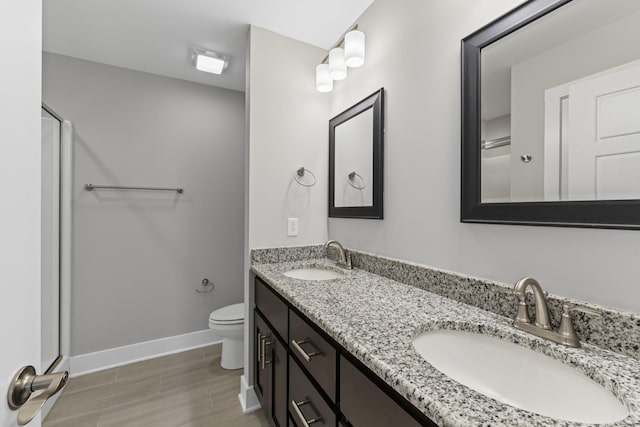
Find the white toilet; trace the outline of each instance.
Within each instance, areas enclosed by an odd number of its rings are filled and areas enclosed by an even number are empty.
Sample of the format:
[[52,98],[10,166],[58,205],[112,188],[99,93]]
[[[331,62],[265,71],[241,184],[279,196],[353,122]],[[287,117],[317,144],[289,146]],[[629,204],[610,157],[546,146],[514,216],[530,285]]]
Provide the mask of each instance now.
[[244,367],[243,350],[244,324],[244,303],[239,303],[220,308],[212,312],[209,317],[209,328],[215,331],[216,334],[223,338],[221,361],[221,367],[224,369],[238,369]]

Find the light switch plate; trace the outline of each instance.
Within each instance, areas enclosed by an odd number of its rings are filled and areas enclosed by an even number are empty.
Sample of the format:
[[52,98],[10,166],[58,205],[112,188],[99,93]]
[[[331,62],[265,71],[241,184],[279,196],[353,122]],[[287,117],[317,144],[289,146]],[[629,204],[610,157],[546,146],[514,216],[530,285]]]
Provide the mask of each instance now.
[[287,223],[287,236],[297,236],[298,234],[298,218],[288,218]]

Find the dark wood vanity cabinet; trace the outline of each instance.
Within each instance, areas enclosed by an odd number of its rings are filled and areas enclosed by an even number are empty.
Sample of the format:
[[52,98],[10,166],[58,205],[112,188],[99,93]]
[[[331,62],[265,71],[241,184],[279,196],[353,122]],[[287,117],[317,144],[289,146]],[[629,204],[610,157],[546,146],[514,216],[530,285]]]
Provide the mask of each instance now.
[[359,362],[311,321],[292,307],[273,290],[260,279],[256,278],[255,285],[256,307],[254,311],[256,352],[254,358],[256,373],[255,388],[271,426],[282,426],[303,427],[307,425],[331,427],[396,427],[437,426],[366,367]]

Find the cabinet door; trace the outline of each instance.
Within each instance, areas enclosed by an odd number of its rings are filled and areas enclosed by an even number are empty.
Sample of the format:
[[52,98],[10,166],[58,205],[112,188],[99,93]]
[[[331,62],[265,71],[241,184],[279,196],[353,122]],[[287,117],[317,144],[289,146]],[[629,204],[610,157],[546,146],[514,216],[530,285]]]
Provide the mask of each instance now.
[[435,425],[425,420],[423,423],[419,422],[408,413],[355,366],[341,356],[340,361],[340,394],[341,398],[340,407],[343,414],[354,427],[383,427],[394,426],[411,427],[430,426]]
[[271,345],[267,347],[266,352],[269,358],[271,368],[272,392],[272,418],[276,426],[283,427],[287,426],[287,349],[279,340],[274,338]]
[[254,355],[255,381],[255,390],[264,412],[267,418],[271,420],[271,391],[270,370],[265,357],[265,348],[267,340],[273,339],[271,331],[257,311],[254,310],[254,340],[256,347]]
[[258,312],[254,310],[255,326],[255,332],[254,337],[257,349],[254,356],[256,373],[255,389],[265,414],[271,425],[278,427],[285,427],[287,422],[287,349],[269,327],[263,318]]

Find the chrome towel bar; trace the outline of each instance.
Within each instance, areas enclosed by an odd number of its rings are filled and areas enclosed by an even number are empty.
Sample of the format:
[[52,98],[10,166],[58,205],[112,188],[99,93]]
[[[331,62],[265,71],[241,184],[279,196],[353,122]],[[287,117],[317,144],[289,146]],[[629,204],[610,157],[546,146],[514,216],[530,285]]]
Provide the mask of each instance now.
[[105,189],[128,190],[142,190],[165,191],[174,191],[178,193],[183,193],[184,189],[181,187],[173,188],[151,187],[144,187],[122,186],[95,185],[87,183],[84,187],[87,191],[91,191],[95,189]]

